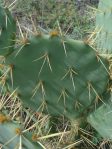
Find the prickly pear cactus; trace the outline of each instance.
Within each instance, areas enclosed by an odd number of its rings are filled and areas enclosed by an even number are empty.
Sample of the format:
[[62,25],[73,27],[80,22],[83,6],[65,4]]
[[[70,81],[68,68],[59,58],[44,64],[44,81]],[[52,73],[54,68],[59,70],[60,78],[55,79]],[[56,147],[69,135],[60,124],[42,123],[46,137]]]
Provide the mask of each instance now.
[[111,20],[112,14],[112,0],[100,0],[99,5],[99,7],[97,13],[96,20],[96,24],[97,32],[98,32],[96,36],[97,36],[96,41],[97,47],[100,52],[101,53],[106,54],[104,53],[109,54],[111,53],[112,55],[112,18]]
[[107,103],[106,104],[105,106],[104,104],[97,109],[97,110],[90,114],[88,118],[88,122],[96,129],[103,138],[108,139],[112,139],[112,94],[111,96]]
[[108,73],[106,67],[108,67],[108,63],[103,59],[88,45],[84,42],[80,41],[76,41],[67,38],[63,38],[58,35],[54,35],[54,31],[51,35],[42,35],[34,36],[29,39],[25,40],[25,44],[21,46],[13,52],[10,56],[6,58],[6,63],[9,67],[8,69],[12,77],[7,77],[6,79],[10,89],[16,90],[16,93],[26,106],[30,107],[38,111],[39,111],[54,115],[64,115],[70,118],[74,118],[78,117],[81,113],[87,112],[87,110],[93,103],[100,102],[104,102],[101,96],[104,91],[107,87],[108,77]]
[[42,149],[42,148],[39,144],[32,141],[30,133],[23,133],[20,124],[17,123],[9,120],[5,115],[1,114],[0,115],[0,144],[2,147],[2,149],[21,149],[19,148],[26,149]]
[[[22,33],[22,38],[19,43],[18,47],[14,48],[14,43],[15,23],[13,19],[8,10],[0,7],[0,20],[4,20],[0,22],[1,31],[0,34],[0,55],[4,56],[5,60],[0,66],[1,67],[0,71],[1,75],[0,79],[0,84],[1,88],[5,85],[5,91],[12,92],[11,96],[12,95],[20,98],[23,104],[24,105],[34,110],[55,116],[64,115],[73,121],[78,119],[87,117],[89,111],[94,110],[94,106],[101,104],[101,111],[98,111],[98,120],[102,115],[103,109],[108,111],[108,106],[104,107],[106,101],[102,94],[107,91],[107,89],[109,80],[108,61],[99,56],[97,52],[84,41],[77,41],[64,37],[57,32],[53,31],[48,35],[41,34],[30,36],[30,38],[23,38],[24,35]],[[28,149],[42,149],[38,144],[34,144],[28,134],[24,134],[21,130],[20,125],[17,124],[11,121],[7,121],[7,120],[3,115],[1,120],[0,116],[0,142],[3,148],[4,149],[14,148],[18,146],[19,148]],[[99,32],[98,39],[101,35],[101,46],[100,44],[100,39],[98,45],[101,48],[110,50],[110,48],[103,45],[104,41],[102,36],[102,32]],[[88,120],[93,127],[92,120],[95,117],[92,115]],[[101,118],[102,128],[98,129],[98,133],[103,127],[103,123]],[[105,31],[108,27],[103,24]],[[107,38],[106,41],[110,43],[110,39]],[[109,136],[108,134],[105,134],[104,137]],[[105,132],[102,131],[102,137]],[[107,11],[105,15],[107,18]],[[103,118],[107,121],[106,117]],[[108,43],[104,44],[108,46]],[[96,113],[97,116],[97,110]]]
[[12,52],[14,47],[14,43],[16,28],[16,24],[11,14],[7,8],[2,8],[0,5],[0,55],[7,55]]

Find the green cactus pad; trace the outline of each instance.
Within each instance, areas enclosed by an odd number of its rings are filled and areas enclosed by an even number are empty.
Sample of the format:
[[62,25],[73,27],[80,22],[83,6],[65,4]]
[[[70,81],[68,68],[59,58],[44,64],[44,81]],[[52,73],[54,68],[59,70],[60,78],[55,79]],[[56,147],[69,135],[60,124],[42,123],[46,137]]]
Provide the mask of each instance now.
[[18,95],[25,105],[34,109],[35,110],[44,112],[49,114],[56,115],[63,115],[63,114],[67,117],[71,118],[75,118],[84,112],[84,110],[88,108],[98,97],[100,102],[102,93],[106,90],[108,79],[108,74],[105,69],[108,65],[107,61],[98,56],[97,54],[90,46],[83,42],[70,39],[64,38],[57,36],[45,35],[41,35],[43,36],[39,36],[31,37],[28,41],[28,43],[21,48],[21,47],[14,51],[6,60],[7,65],[11,68],[12,77],[7,80],[10,90],[13,86],[14,91],[15,89]]
[[23,149],[42,149],[42,147],[37,143],[33,142],[31,138],[29,133],[26,134],[22,133],[24,134],[19,134],[20,132],[20,125],[17,123],[10,121],[12,122],[8,122],[0,123],[0,144],[1,144],[3,149],[16,149],[20,148],[20,143],[22,148]]
[[97,36],[97,40],[96,41],[98,50],[102,53],[110,54],[111,53],[112,55],[112,0],[100,0],[99,5],[99,7],[96,18],[96,24],[97,30],[98,32],[96,36]]
[[4,8],[0,7],[0,55],[7,55],[13,51],[14,45],[15,41],[14,43],[15,38],[16,26],[16,24],[8,9],[6,8]]
[[104,105],[100,106],[97,110],[90,114],[89,118],[88,116],[88,121],[99,133],[103,138],[108,139],[112,139],[112,95],[110,99],[106,104],[107,105]]

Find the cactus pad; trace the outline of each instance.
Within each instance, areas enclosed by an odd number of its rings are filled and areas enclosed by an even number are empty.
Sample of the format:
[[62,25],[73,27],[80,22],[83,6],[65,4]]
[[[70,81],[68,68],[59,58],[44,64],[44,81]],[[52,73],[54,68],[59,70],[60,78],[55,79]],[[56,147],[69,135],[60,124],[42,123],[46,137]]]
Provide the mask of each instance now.
[[29,133],[24,133],[22,134],[20,126],[18,123],[11,121],[6,122],[6,121],[2,123],[0,123],[0,143],[3,149],[17,149],[21,148],[24,149],[42,149],[42,147],[37,143],[33,142]]
[[0,7],[0,55],[7,55],[12,52],[14,47],[14,43],[16,28],[16,24],[8,9],[6,8],[4,8]]
[[111,97],[106,104],[107,105],[104,105],[100,106],[97,110],[90,114],[89,118],[88,116],[88,121],[99,133],[103,138],[108,139],[112,139],[112,99],[111,99],[112,97]]
[[9,89],[13,88],[14,90],[16,89],[17,94],[23,102],[27,106],[39,111],[54,115],[65,115],[70,118],[74,118],[78,116],[86,110],[95,100],[99,99],[101,102],[101,96],[104,90],[106,89],[108,80],[108,74],[105,69],[108,65],[106,61],[100,57],[98,55],[90,46],[83,42],[61,37],[57,35],[53,36],[49,35],[44,35],[34,36],[28,39],[26,45],[20,47],[13,52],[6,60],[7,65],[10,66],[11,78],[7,79],[7,83],[9,84]]
[[99,5],[99,9],[97,13],[96,20],[96,26],[98,30],[96,43],[97,45],[98,50],[102,53],[110,54],[111,53],[112,55],[112,18],[111,20],[112,16],[112,0],[100,0]]

